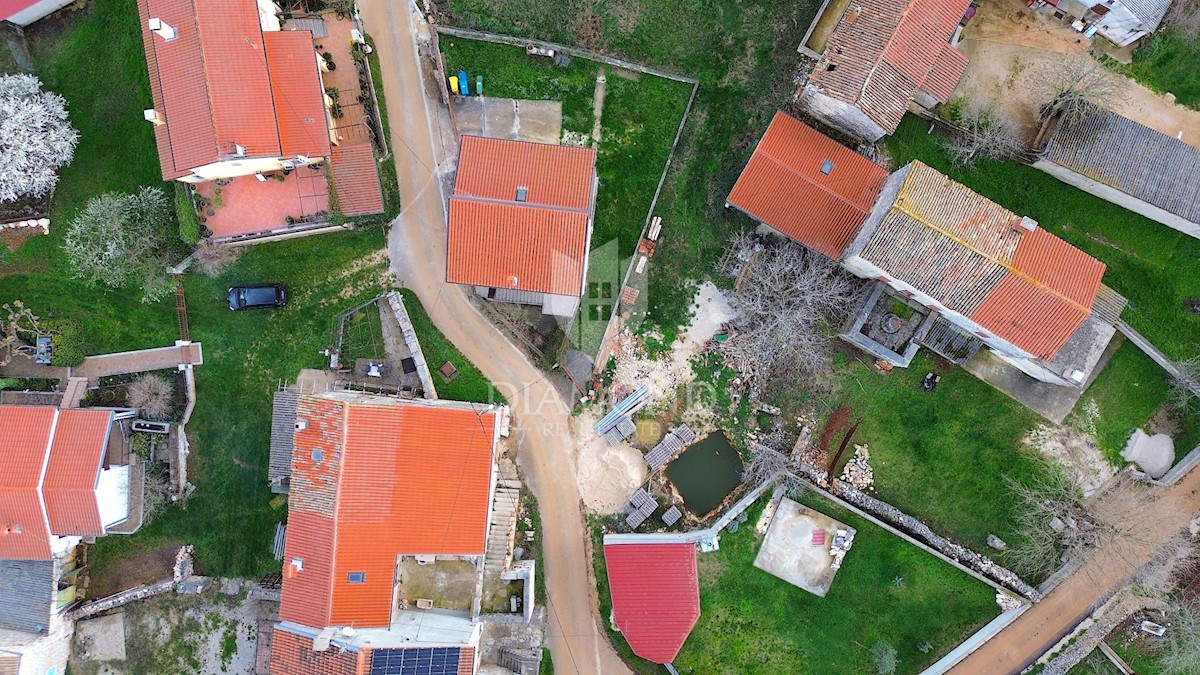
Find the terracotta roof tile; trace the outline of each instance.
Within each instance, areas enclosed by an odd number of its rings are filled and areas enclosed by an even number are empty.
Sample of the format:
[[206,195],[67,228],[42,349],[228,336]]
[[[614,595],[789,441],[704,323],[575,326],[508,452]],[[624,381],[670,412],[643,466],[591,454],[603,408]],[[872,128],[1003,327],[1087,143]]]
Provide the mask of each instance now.
[[847,8],[830,37],[823,55],[808,81],[827,95],[854,104],[888,133],[894,132],[915,94],[922,89],[944,102],[956,86],[966,62],[966,57],[947,46],[970,0],[858,0]]
[[[480,555],[485,548],[492,483],[491,475],[497,419],[493,408],[446,402],[431,403],[362,397],[351,401],[322,397],[301,397],[297,417],[309,426],[296,433],[287,538],[281,619],[312,626],[351,625],[362,627],[389,625],[391,614],[391,592],[397,555]],[[312,467],[314,451],[321,451],[330,468]],[[303,570],[294,575],[288,571],[292,559],[303,559]],[[362,583],[349,583],[349,573],[363,572]]]
[[454,194],[514,203],[518,187],[526,187],[526,204],[592,211],[594,196],[596,151],[592,149],[490,138],[466,135],[462,137]]
[[460,198],[456,196],[450,200],[448,239],[447,282],[575,296],[582,294],[590,231],[590,217],[587,213]]
[[36,489],[18,489],[0,488],[0,559],[29,560],[51,560],[50,536],[41,502]]
[[369,650],[347,650],[337,646],[321,652],[313,652],[313,638],[300,635],[276,624],[272,637],[270,667],[270,675],[365,675],[369,670]]
[[20,663],[20,657],[16,655],[0,655],[0,675],[18,675],[18,670]]
[[3,469],[0,473],[0,488],[37,488],[41,478],[55,420],[56,408],[44,406],[0,405],[0,447],[4,448],[0,459]]
[[331,152],[323,89],[316,62],[317,58],[311,33],[307,31],[271,31],[263,34],[271,89],[278,126],[282,155],[288,157],[303,155],[311,157],[327,157]]
[[835,260],[839,258],[868,215],[888,174],[883,168],[782,112],[777,112],[727,199],[728,203],[800,243]]
[[341,212],[348,217],[381,213],[386,210],[380,180],[372,147],[365,144],[340,145],[333,148],[331,163],[331,171],[333,178],[333,185]]
[[653,662],[663,664],[673,662],[700,615],[697,565],[695,544],[608,544],[604,546],[605,561],[612,600],[615,623],[635,654]]

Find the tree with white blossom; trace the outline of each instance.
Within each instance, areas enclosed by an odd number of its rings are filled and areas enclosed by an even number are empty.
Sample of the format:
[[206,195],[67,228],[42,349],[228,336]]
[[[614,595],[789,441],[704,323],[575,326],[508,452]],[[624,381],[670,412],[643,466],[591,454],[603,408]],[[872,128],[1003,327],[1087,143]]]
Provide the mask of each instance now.
[[45,197],[58,182],[58,169],[72,161],[79,134],[69,123],[65,100],[58,93],[42,91],[42,83],[37,77],[25,74],[0,75],[0,202],[11,202],[28,197]]
[[68,225],[63,245],[77,277],[99,285],[115,288],[141,287],[143,302],[154,302],[166,296],[172,290],[172,281],[167,272],[167,255],[170,251],[170,205],[162,189],[145,187],[137,193],[105,193],[90,200],[84,208]]

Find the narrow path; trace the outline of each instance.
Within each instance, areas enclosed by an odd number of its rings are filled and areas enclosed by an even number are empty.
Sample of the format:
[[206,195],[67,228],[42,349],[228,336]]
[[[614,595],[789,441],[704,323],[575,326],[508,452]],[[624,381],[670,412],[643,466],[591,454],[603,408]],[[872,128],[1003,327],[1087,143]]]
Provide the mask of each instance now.
[[[1156,549],[1185,527],[1200,509],[1200,471],[1193,470],[1171,488],[1156,488],[1150,491],[1144,508],[1132,516],[1138,521],[1132,526],[1143,535],[1138,542],[1125,541],[1108,549],[1095,551],[1083,565],[1049,594],[996,636],[954,667],[950,673],[962,675],[981,675],[1019,672],[1038,658],[1089,615],[1128,581],[1129,575],[1149,562]],[[1103,496],[1097,508],[1102,509],[1105,502],[1120,502],[1120,495]],[[1113,489],[1122,490],[1124,485]]]
[[601,140],[601,122],[604,103],[606,92],[606,70],[604,66],[600,66],[598,70],[594,91],[593,103],[594,121],[592,132],[593,147],[598,148]]
[[190,344],[100,355],[87,357],[80,365],[70,369],[70,376],[85,377],[93,381],[101,377],[177,368],[181,365],[200,365],[203,361],[201,343]]
[[359,4],[367,30],[374,38],[383,76],[382,86],[390,104],[389,113],[403,212],[393,225],[389,243],[393,269],[403,284],[416,292],[435,324],[505,395],[513,409],[520,464],[540,503],[545,579],[549,597],[547,635],[557,673],[616,675],[629,672],[602,633],[587,546],[587,532],[576,482],[570,411],[551,383],[472,306],[460,288],[445,283],[446,213],[437,170],[454,149],[446,147],[436,85],[423,69],[418,50],[428,50],[428,27],[413,16],[408,3],[379,0],[364,0]]

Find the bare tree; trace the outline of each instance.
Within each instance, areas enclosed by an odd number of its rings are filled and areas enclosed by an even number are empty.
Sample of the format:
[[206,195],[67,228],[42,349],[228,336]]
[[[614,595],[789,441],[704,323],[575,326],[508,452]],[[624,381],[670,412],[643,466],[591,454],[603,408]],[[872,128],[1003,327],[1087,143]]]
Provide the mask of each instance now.
[[1172,403],[1181,411],[1186,414],[1195,413],[1200,406],[1200,354],[1174,364],[1179,371],[1179,375],[1170,377],[1169,382]]
[[207,239],[203,239],[199,243],[193,253],[193,261],[204,274],[211,277],[217,276],[236,261],[240,255],[241,248],[213,242]]
[[1200,3],[1196,0],[1175,0],[1171,10],[1166,17],[1165,24],[1184,40],[1193,45],[1200,41]]
[[1000,114],[991,104],[980,99],[974,99],[956,115],[955,123],[962,127],[963,131],[943,138],[943,142],[953,162],[961,166],[970,166],[981,157],[1002,160],[1011,159],[1021,154],[1025,149],[1016,126],[1006,117]]
[[[1144,522],[1135,516],[1144,512],[1151,498],[1144,485],[1127,478],[1092,500],[1086,502],[1079,488],[1059,466],[1046,463],[1038,476],[1023,482],[1008,476],[1004,478],[1014,501],[1014,519],[1022,536],[1010,545],[1003,555],[1008,563],[1024,576],[1039,577],[1048,575],[1067,562],[1080,559],[1099,548],[1118,563],[1127,563],[1137,558],[1134,548],[1145,543]],[[1089,575],[1105,571],[1103,565],[1088,570]]]
[[814,372],[828,364],[833,330],[859,298],[865,285],[860,280],[845,272],[829,259],[791,242],[764,242],[747,233],[733,236],[721,265],[722,271],[737,278],[731,304],[738,316],[738,333],[717,348],[735,370],[748,377],[757,377],[764,381],[789,381]]
[[0,305],[0,360],[0,366],[7,365],[17,354],[32,355],[37,351],[33,341],[39,333],[39,318],[32,313],[19,299],[12,302]]
[[57,183],[59,168],[70,163],[78,140],[78,133],[70,126],[64,98],[56,93],[42,91],[42,82],[31,74],[0,75],[0,201],[15,201],[27,196],[42,197],[49,193]]
[[1057,114],[1062,115],[1065,121],[1075,121],[1087,115],[1093,105],[1102,105],[1124,100],[1127,96],[1123,80],[1105,68],[1099,61],[1087,54],[1077,54],[1047,61],[1031,76],[1030,81],[1037,83],[1039,98],[1044,101],[1040,111],[1044,117]]
[[1193,596],[1180,602],[1167,613],[1166,617],[1170,625],[1158,654],[1159,667],[1164,675],[1192,675],[1200,670],[1200,597]]
[[142,376],[126,387],[126,400],[128,405],[133,408],[137,408],[141,417],[152,420],[164,420],[169,418],[173,410],[174,404],[174,391],[170,382],[164,377],[151,373]]

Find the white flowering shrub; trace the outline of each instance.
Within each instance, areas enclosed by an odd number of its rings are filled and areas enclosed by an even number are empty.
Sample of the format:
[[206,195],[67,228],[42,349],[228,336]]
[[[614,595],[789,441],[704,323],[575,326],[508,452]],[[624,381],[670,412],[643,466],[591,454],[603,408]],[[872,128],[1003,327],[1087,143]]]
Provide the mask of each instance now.
[[0,75],[0,202],[11,202],[26,197],[43,197],[54,187],[58,179],[57,169],[70,163],[78,140],[78,132],[70,125],[63,97],[56,93],[43,91],[39,78],[26,74]]

